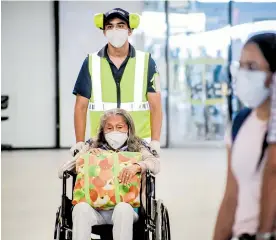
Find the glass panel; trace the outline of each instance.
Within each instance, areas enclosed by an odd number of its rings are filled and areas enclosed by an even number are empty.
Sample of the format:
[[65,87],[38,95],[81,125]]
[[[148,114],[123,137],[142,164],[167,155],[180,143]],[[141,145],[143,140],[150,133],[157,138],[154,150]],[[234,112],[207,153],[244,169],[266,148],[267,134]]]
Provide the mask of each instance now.
[[[169,62],[170,76],[169,96],[170,102],[170,146],[182,146],[193,143],[197,143],[201,140],[223,140],[225,124],[227,117],[227,76],[226,67],[229,42],[230,37],[224,34],[228,30],[225,26],[226,22],[220,19],[221,14],[227,16],[227,3],[222,3],[215,5],[216,9],[216,14],[211,14],[211,9],[214,5],[209,6],[207,2],[204,9],[202,3],[192,2],[182,7],[182,13],[176,3],[172,1],[169,8],[170,39],[169,43],[170,47],[170,58]],[[212,30],[224,26],[220,30]]]
[[144,9],[142,13],[141,21],[140,26],[134,33],[133,37],[134,45],[137,46],[137,41],[143,42],[143,45],[140,44],[139,46],[143,46],[143,50],[149,52],[156,63],[160,75],[163,112],[163,123],[161,137],[161,145],[162,147],[166,145],[166,114],[166,97],[167,93],[166,78],[166,69],[165,52],[166,30],[165,11],[164,6],[164,1],[144,1]]

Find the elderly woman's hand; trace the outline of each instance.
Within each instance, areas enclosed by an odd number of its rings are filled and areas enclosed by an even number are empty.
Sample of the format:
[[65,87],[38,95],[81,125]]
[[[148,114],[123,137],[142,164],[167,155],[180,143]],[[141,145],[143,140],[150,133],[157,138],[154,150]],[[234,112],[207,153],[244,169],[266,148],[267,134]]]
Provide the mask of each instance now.
[[141,172],[141,168],[140,165],[136,164],[134,164],[130,166],[123,169],[120,173],[118,177],[120,183],[125,184],[126,184],[130,183],[131,179],[138,173]]
[[101,154],[101,153],[103,150],[99,148],[92,148],[88,151],[94,155],[98,155]]

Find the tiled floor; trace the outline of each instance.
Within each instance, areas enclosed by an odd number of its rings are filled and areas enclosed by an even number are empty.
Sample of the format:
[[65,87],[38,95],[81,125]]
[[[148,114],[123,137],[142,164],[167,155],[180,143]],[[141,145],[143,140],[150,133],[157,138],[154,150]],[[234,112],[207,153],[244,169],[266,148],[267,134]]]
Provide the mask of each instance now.
[[[162,150],[162,168],[157,180],[157,196],[163,200],[169,209],[171,224],[172,240],[211,240],[211,237],[218,206],[222,196],[225,182],[226,164],[226,155],[224,149],[208,148],[210,149],[189,148],[191,149],[172,149]],[[56,208],[60,205],[61,187],[61,182],[57,177],[57,168],[61,163],[70,157],[68,150],[46,150],[44,151],[25,151],[3,152],[2,159],[2,239],[9,240],[46,240],[53,239],[53,233]]]

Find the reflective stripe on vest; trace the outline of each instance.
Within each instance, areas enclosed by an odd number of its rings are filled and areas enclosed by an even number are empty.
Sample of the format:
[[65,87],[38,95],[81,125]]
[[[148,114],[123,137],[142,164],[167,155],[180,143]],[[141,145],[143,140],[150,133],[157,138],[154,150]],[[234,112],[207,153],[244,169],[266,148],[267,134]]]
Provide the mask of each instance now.
[[92,88],[94,100],[94,103],[98,104],[102,104],[102,94],[101,77],[101,58],[96,54],[98,53],[93,53],[92,56],[93,61],[92,62],[92,70],[93,68],[92,75],[93,86]]
[[143,85],[144,76],[144,72],[145,68],[144,69],[145,59],[145,53],[140,51],[136,51],[136,60],[135,73],[134,92],[134,101],[137,105],[138,104],[142,103]]
[[[133,102],[131,103],[121,103],[121,108],[127,111],[144,111],[149,110],[149,106],[148,102],[137,103]],[[117,103],[106,103],[108,102],[102,103],[94,103],[90,102],[89,105],[89,111],[106,111],[108,110],[117,108]]]

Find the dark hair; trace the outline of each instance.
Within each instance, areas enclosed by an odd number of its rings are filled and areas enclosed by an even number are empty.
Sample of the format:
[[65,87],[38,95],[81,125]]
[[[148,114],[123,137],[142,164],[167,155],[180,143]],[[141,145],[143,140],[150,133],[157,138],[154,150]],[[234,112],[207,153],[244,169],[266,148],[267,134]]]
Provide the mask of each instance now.
[[248,39],[245,45],[252,43],[254,43],[258,46],[262,53],[264,57],[267,61],[269,65],[271,73],[272,72],[276,72],[276,33],[270,32],[266,32],[268,33],[262,33],[254,35]]

